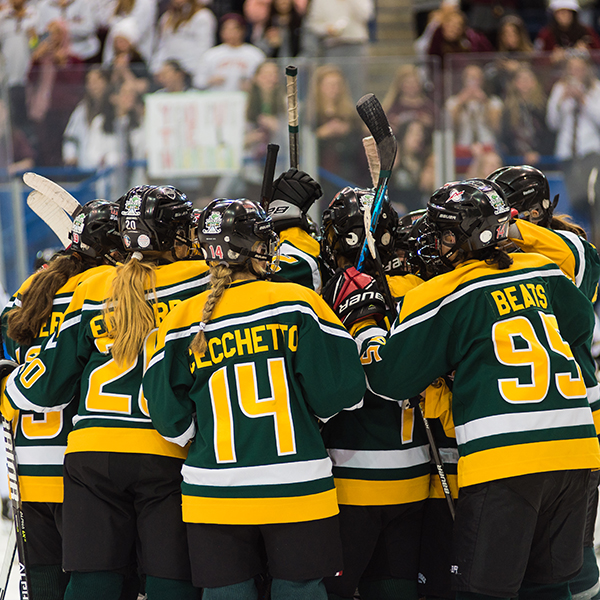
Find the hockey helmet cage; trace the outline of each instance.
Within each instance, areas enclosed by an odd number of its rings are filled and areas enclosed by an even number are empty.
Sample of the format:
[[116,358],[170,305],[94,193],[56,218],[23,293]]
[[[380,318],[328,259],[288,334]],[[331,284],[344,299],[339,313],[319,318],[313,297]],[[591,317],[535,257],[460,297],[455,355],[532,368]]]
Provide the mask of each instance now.
[[230,199],[218,198],[208,204],[202,212],[198,226],[198,239],[206,262],[219,262],[229,265],[246,263],[250,257],[267,261],[267,272],[271,272],[278,267],[274,262],[277,257],[279,238],[273,227],[272,219],[259,204],[248,199]]
[[414,246],[414,235],[415,225],[426,213],[426,209],[419,209],[410,212],[399,218],[397,227],[395,232],[394,247],[394,255],[391,261],[384,265],[384,269],[388,275],[403,275],[409,273],[416,273],[419,269],[413,260],[415,251]]
[[119,229],[125,250],[129,252],[138,251],[165,251],[172,250],[176,241],[191,247],[190,230],[192,223],[192,204],[187,198],[185,194],[172,186],[155,186],[146,185],[134,187],[119,199]]
[[[321,244],[323,258],[334,271],[337,267],[336,257],[340,255],[355,263],[365,239],[364,227],[364,212],[366,207],[371,207],[375,197],[375,190],[371,188],[359,188],[347,186],[338,192],[322,215],[322,237]],[[374,237],[377,248],[383,265],[387,263],[394,257],[394,239],[398,218],[396,211],[391,205],[386,194]]]
[[527,220],[544,227],[549,227],[553,212],[559,199],[557,194],[553,201],[550,200],[550,188],[547,178],[541,171],[534,167],[526,165],[500,167],[486,178],[493,181],[500,186],[510,207],[517,210],[521,219]]
[[[427,204],[427,220],[432,229],[435,239],[437,253],[446,265],[451,266],[450,256],[459,251],[463,257],[470,253],[477,255],[484,249],[494,247],[500,242],[507,239],[511,210],[499,185],[486,179],[470,179],[465,181],[448,183],[434,192]],[[442,250],[442,242],[449,250]]]
[[96,199],[76,209],[73,215],[73,223],[69,237],[71,241],[70,251],[79,253],[98,260],[103,259],[112,264],[116,264],[116,260],[110,255],[115,252],[123,253],[123,246],[121,238],[118,232],[118,219],[119,209],[118,204],[101,199]]

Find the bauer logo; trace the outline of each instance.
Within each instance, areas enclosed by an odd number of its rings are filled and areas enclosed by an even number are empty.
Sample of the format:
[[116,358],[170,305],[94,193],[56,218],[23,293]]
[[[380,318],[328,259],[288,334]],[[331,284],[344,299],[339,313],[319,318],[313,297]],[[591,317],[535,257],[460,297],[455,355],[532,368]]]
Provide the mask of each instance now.
[[72,231],[75,233],[79,234],[83,233],[84,228],[85,216],[84,214],[80,214],[74,219],[72,227]]
[[141,212],[141,205],[142,201],[140,197],[135,195],[125,201],[125,209],[120,213],[124,216],[140,216]]
[[203,233],[208,235],[221,233],[222,215],[218,212],[212,212],[208,217],[205,222],[205,228],[203,229]]
[[459,573],[459,567],[456,565],[451,565],[450,569],[450,573],[453,574],[458,575]]

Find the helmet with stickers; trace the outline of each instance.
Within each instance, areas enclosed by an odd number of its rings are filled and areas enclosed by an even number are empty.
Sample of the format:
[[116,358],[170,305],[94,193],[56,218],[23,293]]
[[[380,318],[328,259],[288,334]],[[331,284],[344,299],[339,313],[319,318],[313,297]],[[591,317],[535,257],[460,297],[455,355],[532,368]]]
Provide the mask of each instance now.
[[550,196],[550,188],[547,178],[541,171],[534,167],[526,165],[501,167],[488,176],[489,180],[493,181],[501,187],[510,207],[516,209],[519,214],[519,218],[527,220],[544,227],[549,227],[553,212],[558,202],[558,194],[551,203]]
[[141,251],[163,251],[172,250],[176,241],[187,246],[191,246],[190,235],[190,229],[192,225],[192,205],[184,193],[171,186],[155,186],[146,185],[134,187],[119,199],[119,230],[126,252]]
[[[322,235],[321,246],[323,259],[334,271],[337,267],[337,257],[342,256],[355,263],[364,242],[365,236],[364,213],[366,208],[372,205],[375,195],[375,190],[362,188],[346,187],[337,193],[322,216]],[[374,238],[383,265],[394,258],[394,239],[398,218],[397,214],[386,195],[375,233]]]
[[267,261],[267,271],[275,267],[273,260],[277,255],[279,238],[273,227],[272,219],[257,202],[246,199],[228,199],[220,198],[214,200],[202,211],[198,225],[198,240],[205,258],[207,262],[217,261],[229,265],[236,264],[240,265],[246,263],[250,257]]
[[73,224],[69,236],[71,240],[70,251],[91,257],[99,262],[104,260],[111,264],[116,264],[116,259],[110,255],[116,252],[123,253],[123,247],[121,238],[118,232],[118,219],[119,209],[118,204],[101,199],[95,199],[77,209],[73,214]]
[[495,183],[485,179],[470,179],[465,181],[448,183],[434,192],[427,204],[427,220],[431,228],[431,236],[427,236],[435,245],[435,252],[430,252],[430,256],[438,256],[445,265],[451,268],[456,262],[469,256],[480,257],[485,249],[496,247],[498,243],[507,239],[511,212],[501,188]]

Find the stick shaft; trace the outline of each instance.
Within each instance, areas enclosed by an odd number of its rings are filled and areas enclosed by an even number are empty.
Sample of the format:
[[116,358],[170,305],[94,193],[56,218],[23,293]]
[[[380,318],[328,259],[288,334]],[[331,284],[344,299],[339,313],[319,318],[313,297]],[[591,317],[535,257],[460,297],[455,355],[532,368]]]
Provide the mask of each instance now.
[[279,148],[279,145],[275,144],[268,144],[265,162],[261,192],[261,205],[265,211],[267,211],[270,203],[272,191],[272,187],[276,165]]
[[299,143],[298,139],[299,129],[298,125],[299,121],[298,116],[297,67],[289,65],[286,69],[286,80],[288,108],[288,124],[290,155],[290,166],[293,168],[298,168],[299,162]]

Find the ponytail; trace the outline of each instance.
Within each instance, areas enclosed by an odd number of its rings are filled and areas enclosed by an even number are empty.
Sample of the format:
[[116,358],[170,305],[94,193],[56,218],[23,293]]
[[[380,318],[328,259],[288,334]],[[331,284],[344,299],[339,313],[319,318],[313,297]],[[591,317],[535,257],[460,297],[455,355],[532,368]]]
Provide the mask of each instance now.
[[9,312],[7,321],[8,327],[7,332],[8,336],[20,345],[28,346],[37,338],[43,325],[51,317],[54,298],[59,289],[63,287],[71,277],[78,275],[93,266],[78,254],[70,254],[55,257],[45,269],[39,271],[33,278],[29,287],[22,295],[21,306],[15,308]]
[[200,324],[200,330],[193,339],[190,345],[190,350],[203,355],[207,348],[207,341],[204,329],[210,320],[214,309],[226,290],[233,280],[234,271],[228,266],[220,264],[210,268],[211,282],[211,291],[204,306],[202,314],[202,320]]
[[106,303],[103,316],[108,329],[108,336],[114,340],[111,350],[112,355],[118,365],[131,365],[142,350],[144,342],[147,336],[155,327],[155,317],[153,308],[146,298],[147,292],[151,291],[156,302],[156,277],[154,264],[150,262],[142,262],[142,258],[148,259],[148,254],[145,258],[139,253],[134,253],[127,263],[116,267],[116,275],[113,281],[111,294]]
[[578,225],[574,223],[569,215],[563,215],[553,215],[549,224],[549,228],[553,230],[566,231],[574,233],[580,237],[587,240],[587,235],[584,229]]

